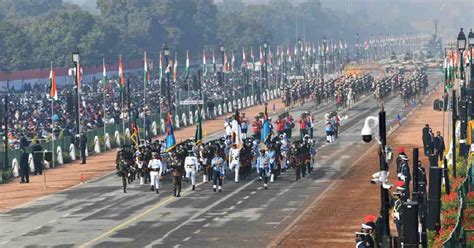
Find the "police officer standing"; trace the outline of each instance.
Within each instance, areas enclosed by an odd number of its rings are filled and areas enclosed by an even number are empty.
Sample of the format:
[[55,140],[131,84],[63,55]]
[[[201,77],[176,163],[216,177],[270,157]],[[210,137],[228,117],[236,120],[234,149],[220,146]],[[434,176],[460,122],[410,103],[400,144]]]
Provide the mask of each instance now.
[[87,142],[87,138],[84,133],[85,132],[81,131],[79,142],[80,153],[81,159],[82,160],[81,164],[86,164],[86,156]]
[[22,152],[20,160],[20,173],[21,179],[20,183],[29,183],[29,164],[28,162],[29,158],[29,154],[25,151],[25,147],[22,147]]
[[41,154],[42,150],[39,140],[36,140],[36,144],[34,145],[32,149],[33,153],[34,171],[34,175],[42,175],[43,166],[42,165],[42,158],[43,154]]

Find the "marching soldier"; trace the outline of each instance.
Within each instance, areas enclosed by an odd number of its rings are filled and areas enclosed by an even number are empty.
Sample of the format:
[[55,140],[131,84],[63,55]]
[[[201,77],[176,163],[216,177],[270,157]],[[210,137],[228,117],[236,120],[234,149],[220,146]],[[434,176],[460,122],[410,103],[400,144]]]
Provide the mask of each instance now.
[[274,145],[272,142],[269,146],[269,149],[267,153],[266,154],[268,157],[269,166],[270,170],[270,182],[273,184],[278,171],[278,165],[276,161],[277,157],[277,156]]
[[234,171],[235,177],[235,183],[237,183],[239,182],[239,178],[240,160],[240,154],[241,148],[239,148],[237,144],[232,144],[232,145],[229,152],[229,160],[228,158],[229,164],[229,169],[232,171]]
[[269,157],[266,154],[264,149],[260,150],[260,154],[258,158],[257,159],[257,172],[259,176],[260,179],[263,179],[265,189],[267,189],[267,186],[268,178],[270,175],[271,168],[270,167]]
[[179,155],[174,152],[170,154],[170,160],[171,164],[170,164],[172,171],[174,188],[173,191],[173,195],[177,197],[180,197],[181,188],[183,172],[184,170],[181,160],[179,159]]
[[196,156],[193,155],[195,154],[190,153],[185,159],[185,166],[186,178],[191,180],[192,188],[193,192],[195,190],[196,176],[196,174],[198,166],[198,160]]
[[217,182],[218,184],[218,189],[220,193],[222,190],[222,182],[224,178],[225,174],[225,170],[226,164],[220,153],[222,152],[215,151],[215,155],[211,162],[212,169],[213,173],[213,191],[216,192],[217,186]]
[[150,190],[152,191],[156,191],[156,194],[160,193],[159,192],[159,181],[161,176],[164,171],[162,162],[159,158],[158,153],[154,152],[152,154],[152,158],[149,163],[150,175]]
[[129,168],[124,156],[124,151],[122,151],[120,150],[116,161],[116,165],[118,172],[119,176],[121,176],[122,180],[123,188],[123,192],[126,193],[127,193],[126,188],[127,188],[127,184],[128,178],[127,180],[128,170]]

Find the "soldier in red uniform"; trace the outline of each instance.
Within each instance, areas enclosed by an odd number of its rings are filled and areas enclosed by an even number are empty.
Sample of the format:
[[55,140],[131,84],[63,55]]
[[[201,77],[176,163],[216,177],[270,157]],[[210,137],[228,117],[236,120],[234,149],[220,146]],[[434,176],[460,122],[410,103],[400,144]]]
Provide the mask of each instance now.
[[260,121],[258,116],[256,116],[254,122],[252,123],[253,133],[254,131],[254,136],[256,139],[260,139],[261,133],[261,129],[262,125]]

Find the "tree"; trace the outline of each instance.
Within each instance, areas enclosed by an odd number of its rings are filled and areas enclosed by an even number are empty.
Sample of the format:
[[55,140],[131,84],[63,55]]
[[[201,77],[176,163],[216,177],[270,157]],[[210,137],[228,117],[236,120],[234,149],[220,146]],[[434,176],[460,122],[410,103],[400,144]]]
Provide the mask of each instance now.
[[0,68],[5,71],[10,71],[18,69],[25,69],[35,65],[35,61],[31,61],[30,57],[31,47],[30,42],[25,34],[23,29],[5,21],[0,21],[0,42]]

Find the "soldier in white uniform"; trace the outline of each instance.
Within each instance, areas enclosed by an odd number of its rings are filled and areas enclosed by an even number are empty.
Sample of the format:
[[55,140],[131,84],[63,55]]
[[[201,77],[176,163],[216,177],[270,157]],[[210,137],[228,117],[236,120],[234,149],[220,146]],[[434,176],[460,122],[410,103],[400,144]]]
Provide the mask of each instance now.
[[153,154],[152,152],[152,158],[149,163],[150,173],[151,182],[150,183],[150,190],[152,191],[156,190],[157,195],[159,192],[159,181],[160,177],[164,172],[163,165],[161,161],[158,157],[158,154],[154,152]]
[[240,160],[240,152],[241,148],[238,147],[237,144],[233,144],[229,152],[229,160],[228,158],[229,164],[229,168],[234,171],[235,175],[235,182],[237,183],[239,182],[239,178]]
[[185,158],[185,166],[186,178],[191,180],[192,186],[192,190],[195,190],[196,174],[198,166],[198,160],[196,156],[193,155],[195,154],[190,153],[190,155]]

